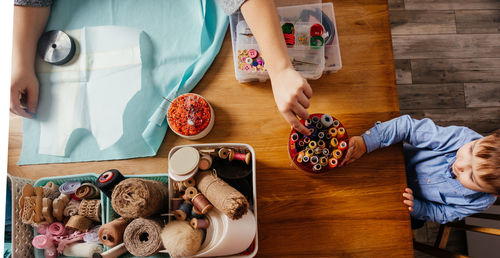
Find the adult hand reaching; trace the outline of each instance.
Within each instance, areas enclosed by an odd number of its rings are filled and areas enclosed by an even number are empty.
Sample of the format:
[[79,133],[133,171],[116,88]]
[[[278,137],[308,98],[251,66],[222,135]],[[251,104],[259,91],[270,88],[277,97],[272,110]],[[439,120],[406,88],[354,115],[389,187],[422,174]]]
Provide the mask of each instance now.
[[17,74],[13,72],[11,80],[11,90],[10,97],[11,95],[10,110],[11,112],[18,115],[29,118],[33,118],[33,114],[35,114],[37,109],[38,101],[39,87],[39,83],[35,73]]

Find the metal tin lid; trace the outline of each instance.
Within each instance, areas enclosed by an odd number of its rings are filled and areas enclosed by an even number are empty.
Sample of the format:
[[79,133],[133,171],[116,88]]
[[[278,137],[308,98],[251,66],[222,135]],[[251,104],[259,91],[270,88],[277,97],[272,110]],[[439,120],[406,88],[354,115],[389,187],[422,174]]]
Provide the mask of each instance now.
[[41,37],[38,43],[38,47],[37,51],[39,56],[45,61],[51,64],[57,65],[61,65],[66,63],[70,61],[73,57],[75,53],[76,49],[75,43],[71,37],[63,31],[57,30],[53,30],[44,33]]
[[170,159],[169,164],[169,172],[174,175],[183,176],[191,173],[195,173],[197,171],[200,158],[200,154],[199,154],[198,150],[192,147],[185,147],[178,150],[174,153]]

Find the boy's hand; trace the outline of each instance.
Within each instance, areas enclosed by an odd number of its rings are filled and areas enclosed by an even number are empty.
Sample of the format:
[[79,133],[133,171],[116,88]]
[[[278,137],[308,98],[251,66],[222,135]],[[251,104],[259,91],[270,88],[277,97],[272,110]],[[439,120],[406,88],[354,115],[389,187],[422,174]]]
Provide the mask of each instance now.
[[38,80],[36,76],[33,71],[33,73],[13,74],[11,81],[11,90],[10,111],[15,114],[25,117],[29,118],[33,118],[33,114],[35,114],[37,109],[39,93],[39,84]]
[[366,153],[366,145],[363,138],[360,136],[354,136],[349,139],[349,145],[346,157],[344,159],[340,165],[341,166],[349,164],[360,158],[360,157]]
[[408,206],[408,209],[410,212],[413,211],[414,202],[413,201],[414,199],[412,190],[410,188],[406,188],[404,194],[403,192],[403,197],[407,198],[404,200],[403,201],[404,204]]
[[271,80],[274,98],[278,108],[282,115],[294,129],[305,135],[309,135],[310,133],[304,125],[299,122],[297,116],[303,119],[309,119],[309,114],[306,109],[311,105],[309,100],[312,96],[312,90],[306,79],[292,67],[283,70],[276,73],[271,76]]

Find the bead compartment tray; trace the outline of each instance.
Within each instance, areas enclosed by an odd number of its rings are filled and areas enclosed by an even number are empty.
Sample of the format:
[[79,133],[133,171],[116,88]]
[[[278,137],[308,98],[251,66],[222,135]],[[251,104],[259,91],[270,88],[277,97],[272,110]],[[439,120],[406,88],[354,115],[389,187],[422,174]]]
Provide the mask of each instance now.
[[[287,146],[290,159],[295,167],[306,172],[314,174],[320,174],[325,173],[339,165],[346,156],[348,148],[348,136],[347,131],[341,122],[334,117],[327,114],[317,113],[310,115],[309,119],[299,121],[314,133],[309,136],[305,136],[294,129],[290,133]],[[322,122],[322,117],[331,119],[325,127],[325,122]],[[337,141],[337,146],[332,145],[333,138]],[[326,166],[322,159],[324,156],[327,160]],[[336,162],[331,160],[335,158],[337,163],[333,166],[329,165]],[[307,156],[307,161],[302,160]],[[321,166],[318,170],[318,164]],[[342,131],[339,135],[339,130]],[[326,153],[325,149],[329,150]]]

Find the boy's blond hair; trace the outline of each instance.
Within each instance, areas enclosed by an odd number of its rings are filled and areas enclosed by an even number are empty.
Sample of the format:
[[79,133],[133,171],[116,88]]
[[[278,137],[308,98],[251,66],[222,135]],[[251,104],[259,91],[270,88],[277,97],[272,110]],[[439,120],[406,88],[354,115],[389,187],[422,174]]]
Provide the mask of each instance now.
[[491,186],[494,190],[493,194],[500,195],[500,129],[498,129],[490,135],[484,138],[480,143],[479,147],[479,151],[476,152],[475,156],[483,160],[480,164],[478,168],[482,172],[478,175],[484,182]]

